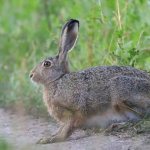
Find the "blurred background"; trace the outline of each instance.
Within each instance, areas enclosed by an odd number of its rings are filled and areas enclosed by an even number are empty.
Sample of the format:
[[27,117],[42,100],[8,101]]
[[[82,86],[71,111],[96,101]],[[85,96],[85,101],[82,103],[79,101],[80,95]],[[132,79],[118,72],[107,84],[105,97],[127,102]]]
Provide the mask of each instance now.
[[0,0],[0,106],[9,110],[18,111],[21,113],[29,113],[36,116],[47,116],[47,111],[43,104],[41,88],[32,84],[29,78],[29,72],[35,65],[45,57],[55,55],[58,51],[58,44],[61,28],[68,19],[73,18],[80,20],[80,35],[77,44],[74,49],[69,55],[70,68],[73,72],[93,66],[104,65],[126,65],[131,66],[148,71],[150,71],[150,0],[91,0],[90,1],[84,0],[24,0]]

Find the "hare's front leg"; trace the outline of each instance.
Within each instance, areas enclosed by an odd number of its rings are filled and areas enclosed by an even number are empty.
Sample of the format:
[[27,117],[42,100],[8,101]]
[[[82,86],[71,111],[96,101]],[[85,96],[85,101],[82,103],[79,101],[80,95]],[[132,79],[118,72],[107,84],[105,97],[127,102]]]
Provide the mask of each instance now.
[[37,143],[40,144],[46,144],[50,143],[61,142],[65,140],[70,134],[71,136],[71,132],[72,133],[74,129],[73,125],[73,121],[72,120],[68,120],[65,124],[64,126],[60,127],[60,128],[56,134],[50,137],[40,139]]

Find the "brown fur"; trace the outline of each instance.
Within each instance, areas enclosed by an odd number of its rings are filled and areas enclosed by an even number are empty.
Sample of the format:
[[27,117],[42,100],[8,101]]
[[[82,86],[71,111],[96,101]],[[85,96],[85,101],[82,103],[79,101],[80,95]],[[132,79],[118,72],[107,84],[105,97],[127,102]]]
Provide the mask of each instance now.
[[[46,59],[36,66],[31,72],[30,76],[32,80],[43,85],[44,87],[43,96],[44,102],[51,116],[55,118],[59,122],[61,126],[60,130],[53,136],[49,138],[44,138],[39,141],[39,143],[48,143],[64,141],[75,129],[80,128],[85,126],[89,127],[94,126],[100,126],[105,127],[115,122],[125,121],[132,120],[137,120],[144,116],[146,113],[150,112],[150,79],[149,74],[145,72],[131,67],[107,66],[103,66],[90,68],[82,71],[76,72],[69,72],[67,57],[68,51],[73,48],[76,42],[78,34],[79,22],[76,20],[69,20],[65,25],[62,31],[59,50],[59,54],[55,57],[50,57]],[[45,63],[50,65],[46,66],[45,67]]]

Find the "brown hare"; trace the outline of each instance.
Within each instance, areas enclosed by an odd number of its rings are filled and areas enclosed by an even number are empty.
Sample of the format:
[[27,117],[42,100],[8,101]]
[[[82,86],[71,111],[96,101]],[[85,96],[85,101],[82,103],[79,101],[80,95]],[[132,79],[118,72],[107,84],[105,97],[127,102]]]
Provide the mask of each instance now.
[[62,30],[61,37],[59,45],[59,53],[54,57],[49,57],[41,62],[32,70],[30,74],[30,78],[37,83],[44,85],[43,94],[44,102],[51,116],[59,122],[61,126],[59,130],[56,134],[51,137],[41,139],[38,143],[48,143],[59,142],[64,141],[67,137],[71,135],[74,130],[78,128],[95,126],[106,127],[114,122],[118,122],[131,120],[138,120],[146,114],[150,112],[150,76],[145,72],[131,67],[121,66],[102,66],[90,68],[82,71],[76,72],[70,72],[68,65],[67,56],[68,52],[73,48],[76,42],[78,36],[79,26],[79,20],[70,19],[64,26]]

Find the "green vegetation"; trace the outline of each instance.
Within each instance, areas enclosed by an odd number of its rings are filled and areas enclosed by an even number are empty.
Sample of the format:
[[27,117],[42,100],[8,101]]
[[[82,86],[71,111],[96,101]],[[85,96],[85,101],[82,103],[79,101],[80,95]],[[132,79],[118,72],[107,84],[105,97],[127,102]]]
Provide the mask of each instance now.
[[4,139],[0,138],[0,150],[12,150],[12,148]]
[[46,56],[53,55],[57,53],[59,37],[62,25],[70,18],[75,18],[80,20],[80,34],[79,39],[75,48],[70,54],[70,66],[72,70],[78,70],[86,68],[90,66],[103,65],[130,65],[140,69],[150,71],[150,4],[148,0],[89,0],[91,1],[83,0],[35,0],[1,0],[0,11],[0,87],[0,106],[12,108],[33,113],[38,112],[38,115],[46,111],[44,105],[43,107],[41,90],[32,84],[28,76],[30,71],[40,60]]

